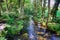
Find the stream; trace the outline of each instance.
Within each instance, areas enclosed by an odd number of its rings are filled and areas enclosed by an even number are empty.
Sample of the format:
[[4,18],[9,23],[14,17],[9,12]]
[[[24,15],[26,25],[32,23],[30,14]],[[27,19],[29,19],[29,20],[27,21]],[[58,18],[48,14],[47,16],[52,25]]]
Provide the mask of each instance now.
[[[29,23],[29,26],[27,28],[28,32],[29,40],[38,40],[37,37],[37,35],[34,28],[35,26],[34,21],[33,21],[31,16]],[[47,40],[60,40],[60,36],[56,36],[53,34],[49,37],[47,37]],[[38,29],[37,31],[40,31],[41,33],[41,31],[45,33],[46,30],[44,29],[40,29],[40,27],[41,27],[39,23],[38,24],[37,30]],[[1,23],[0,26],[0,31],[4,29],[5,28],[5,24]],[[16,40],[18,39],[13,39]],[[43,33],[42,35],[44,35]],[[39,36],[41,36],[40,34]]]
[[[37,38],[37,34],[35,33],[34,26],[35,28],[34,21],[33,22],[32,18],[31,16],[29,23],[29,27],[27,27],[29,39],[32,40],[39,40]],[[47,40],[60,40],[60,37],[58,37],[53,34],[49,37],[47,37]],[[46,30],[44,29],[40,29],[40,25],[38,24],[37,30],[38,29],[37,31],[40,31],[41,33],[41,31],[45,33]],[[44,35],[43,33],[42,35]],[[39,36],[41,36],[40,34]]]
[[29,39],[32,40],[37,40],[36,36],[37,38],[37,36],[34,29],[34,21],[32,19],[32,17],[30,18],[29,27],[27,27]]

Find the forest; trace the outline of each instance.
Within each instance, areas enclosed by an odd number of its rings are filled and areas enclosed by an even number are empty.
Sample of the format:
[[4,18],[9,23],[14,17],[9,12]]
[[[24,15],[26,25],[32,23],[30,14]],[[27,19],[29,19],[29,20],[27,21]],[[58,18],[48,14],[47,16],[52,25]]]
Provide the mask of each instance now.
[[0,0],[0,40],[60,40],[60,0]]

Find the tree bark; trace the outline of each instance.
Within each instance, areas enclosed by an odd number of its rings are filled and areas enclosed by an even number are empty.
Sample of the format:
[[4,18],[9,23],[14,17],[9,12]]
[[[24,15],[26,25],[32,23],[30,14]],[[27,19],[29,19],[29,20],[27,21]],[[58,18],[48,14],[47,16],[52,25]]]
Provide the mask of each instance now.
[[59,0],[56,0],[54,5],[51,11],[51,14],[54,19],[56,16],[56,12],[58,11],[58,7],[60,2]]
[[39,1],[35,0],[34,1],[34,14],[33,14],[35,18],[34,19],[35,24],[36,26],[38,22],[37,17],[37,7],[38,9],[37,2]]
[[[41,11],[40,12],[42,17],[42,0],[40,0],[40,9]],[[42,20],[42,19],[41,18],[41,20]]]
[[12,0],[10,0],[10,2],[9,11],[13,10],[12,9]]
[[6,11],[10,10],[8,8],[8,0],[6,0]]
[[43,4],[41,5],[43,5],[42,10],[42,24],[44,21],[45,12],[46,4],[46,0],[43,0]]
[[21,15],[20,13],[21,17],[19,18],[23,18],[24,16],[24,4],[25,0],[21,0],[20,3],[20,11]]
[[20,1],[22,0],[18,0],[18,6],[20,9]]
[[37,0],[34,0],[34,15],[37,16]]
[[2,4],[2,2],[0,2],[0,16],[1,16]]
[[48,12],[46,24],[46,28],[48,26],[48,22],[50,14],[50,0],[48,0]]

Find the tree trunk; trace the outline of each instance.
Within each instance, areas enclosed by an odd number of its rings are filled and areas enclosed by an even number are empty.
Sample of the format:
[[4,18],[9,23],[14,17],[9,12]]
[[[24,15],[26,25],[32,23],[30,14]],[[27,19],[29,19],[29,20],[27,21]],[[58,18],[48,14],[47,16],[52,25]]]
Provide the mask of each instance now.
[[34,20],[36,26],[38,22],[37,15],[37,8],[38,10],[37,2],[39,1],[35,0],[34,1],[34,14],[33,14],[35,18],[34,19]]
[[[42,17],[42,0],[38,1],[40,2],[40,9],[41,11],[40,12]],[[41,21],[42,21],[42,20],[41,19]]]
[[22,0],[18,0],[18,6],[20,9],[20,1]]
[[23,18],[24,16],[24,4],[25,0],[21,0],[20,3],[20,18]]
[[0,1],[0,17],[1,15],[2,3]]
[[9,8],[10,12],[12,9],[12,0],[10,0],[10,4]]
[[2,2],[5,2],[2,0],[0,0],[0,15],[1,17],[2,6]]
[[37,0],[34,0],[34,16],[38,17],[37,16]]
[[48,0],[48,12],[46,24],[46,28],[48,26],[48,22],[50,14],[50,0]]
[[43,4],[41,5],[43,5],[42,10],[42,24],[44,21],[45,12],[46,4],[46,0],[43,0]]
[[56,16],[56,12],[58,11],[58,7],[60,2],[59,0],[56,0],[54,5],[51,11],[51,14],[54,19]]
[[6,10],[8,13],[9,8],[8,10],[8,0],[6,0]]

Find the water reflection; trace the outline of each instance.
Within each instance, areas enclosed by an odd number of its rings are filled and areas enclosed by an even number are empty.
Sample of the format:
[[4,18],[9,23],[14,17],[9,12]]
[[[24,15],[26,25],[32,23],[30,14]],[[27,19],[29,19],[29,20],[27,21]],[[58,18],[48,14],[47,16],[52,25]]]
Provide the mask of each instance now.
[[28,33],[30,40],[37,40],[35,31],[34,30],[34,20],[33,22],[32,17],[30,17],[29,26],[27,29],[28,31]]

